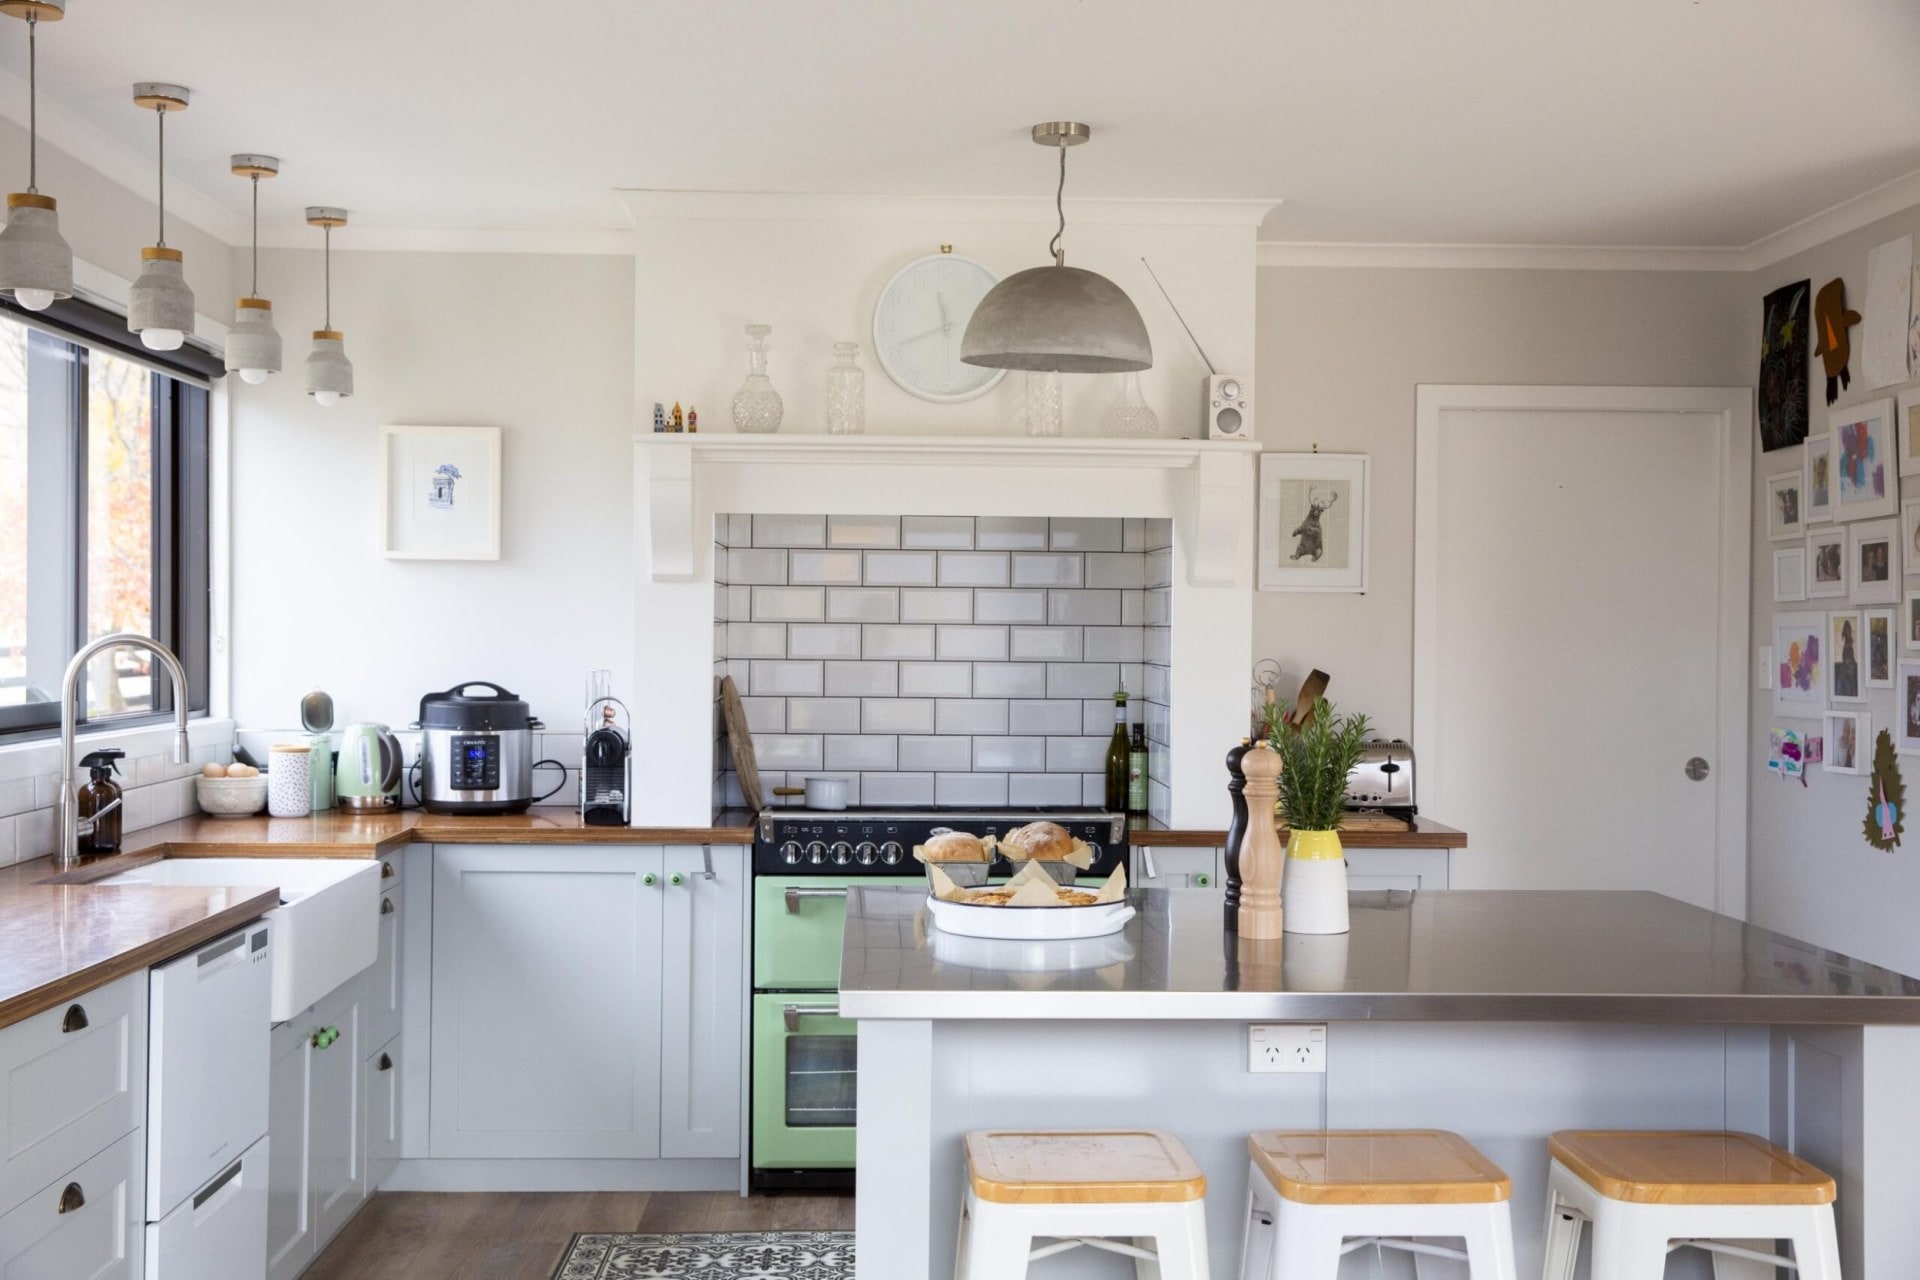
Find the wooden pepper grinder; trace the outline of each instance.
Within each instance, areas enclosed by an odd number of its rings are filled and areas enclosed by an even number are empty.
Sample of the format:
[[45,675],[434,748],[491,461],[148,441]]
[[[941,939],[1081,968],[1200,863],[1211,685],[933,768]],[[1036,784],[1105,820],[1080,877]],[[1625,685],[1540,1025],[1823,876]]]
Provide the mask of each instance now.
[[[1239,936],[1248,939],[1276,939],[1283,936],[1281,886],[1285,855],[1275,824],[1271,820],[1251,821],[1239,856],[1242,881],[1238,922]],[[1265,740],[1253,744],[1240,761],[1246,778],[1245,798],[1250,814],[1269,815],[1274,811],[1282,760]]]

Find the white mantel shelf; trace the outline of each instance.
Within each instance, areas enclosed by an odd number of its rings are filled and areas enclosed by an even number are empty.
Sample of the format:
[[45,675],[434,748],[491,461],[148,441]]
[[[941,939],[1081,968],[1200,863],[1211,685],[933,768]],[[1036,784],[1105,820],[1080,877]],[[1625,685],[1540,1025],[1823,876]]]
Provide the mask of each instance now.
[[685,449],[695,458],[726,464],[758,462],[840,465],[850,462],[873,464],[903,463],[976,465],[1002,458],[1016,465],[1185,469],[1209,455],[1258,454],[1258,442],[1187,439],[1074,437],[782,434],[645,432],[634,435],[637,443],[660,449]]

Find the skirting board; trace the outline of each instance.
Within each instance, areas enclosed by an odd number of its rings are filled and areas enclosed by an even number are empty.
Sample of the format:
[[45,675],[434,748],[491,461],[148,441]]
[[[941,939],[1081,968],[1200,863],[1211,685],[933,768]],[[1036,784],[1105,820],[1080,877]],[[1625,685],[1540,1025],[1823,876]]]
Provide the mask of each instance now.
[[474,1159],[404,1159],[381,1185],[380,1190],[438,1192],[737,1191],[741,1188],[741,1161],[737,1159],[665,1159],[643,1160],[597,1159]]

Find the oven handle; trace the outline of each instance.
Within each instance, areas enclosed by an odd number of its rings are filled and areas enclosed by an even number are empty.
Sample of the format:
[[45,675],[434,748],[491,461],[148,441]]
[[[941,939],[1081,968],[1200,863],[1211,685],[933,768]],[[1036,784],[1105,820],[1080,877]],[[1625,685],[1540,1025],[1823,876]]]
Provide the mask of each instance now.
[[849,891],[846,887],[834,888],[811,888],[791,886],[785,888],[783,894],[786,914],[799,915],[802,898],[835,898],[844,899]]
[[807,1017],[840,1017],[837,1003],[833,1005],[809,1005],[787,1004],[783,1006],[783,1020],[786,1031],[792,1035],[800,1032],[800,1019]]

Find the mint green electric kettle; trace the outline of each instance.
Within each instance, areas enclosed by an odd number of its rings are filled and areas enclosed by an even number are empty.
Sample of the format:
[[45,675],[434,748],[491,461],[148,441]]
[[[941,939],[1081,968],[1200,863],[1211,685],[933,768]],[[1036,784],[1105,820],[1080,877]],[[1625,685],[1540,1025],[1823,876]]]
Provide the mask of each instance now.
[[385,724],[366,722],[349,725],[343,732],[335,775],[335,794],[340,807],[348,809],[398,809],[401,803],[402,748],[396,738]]

